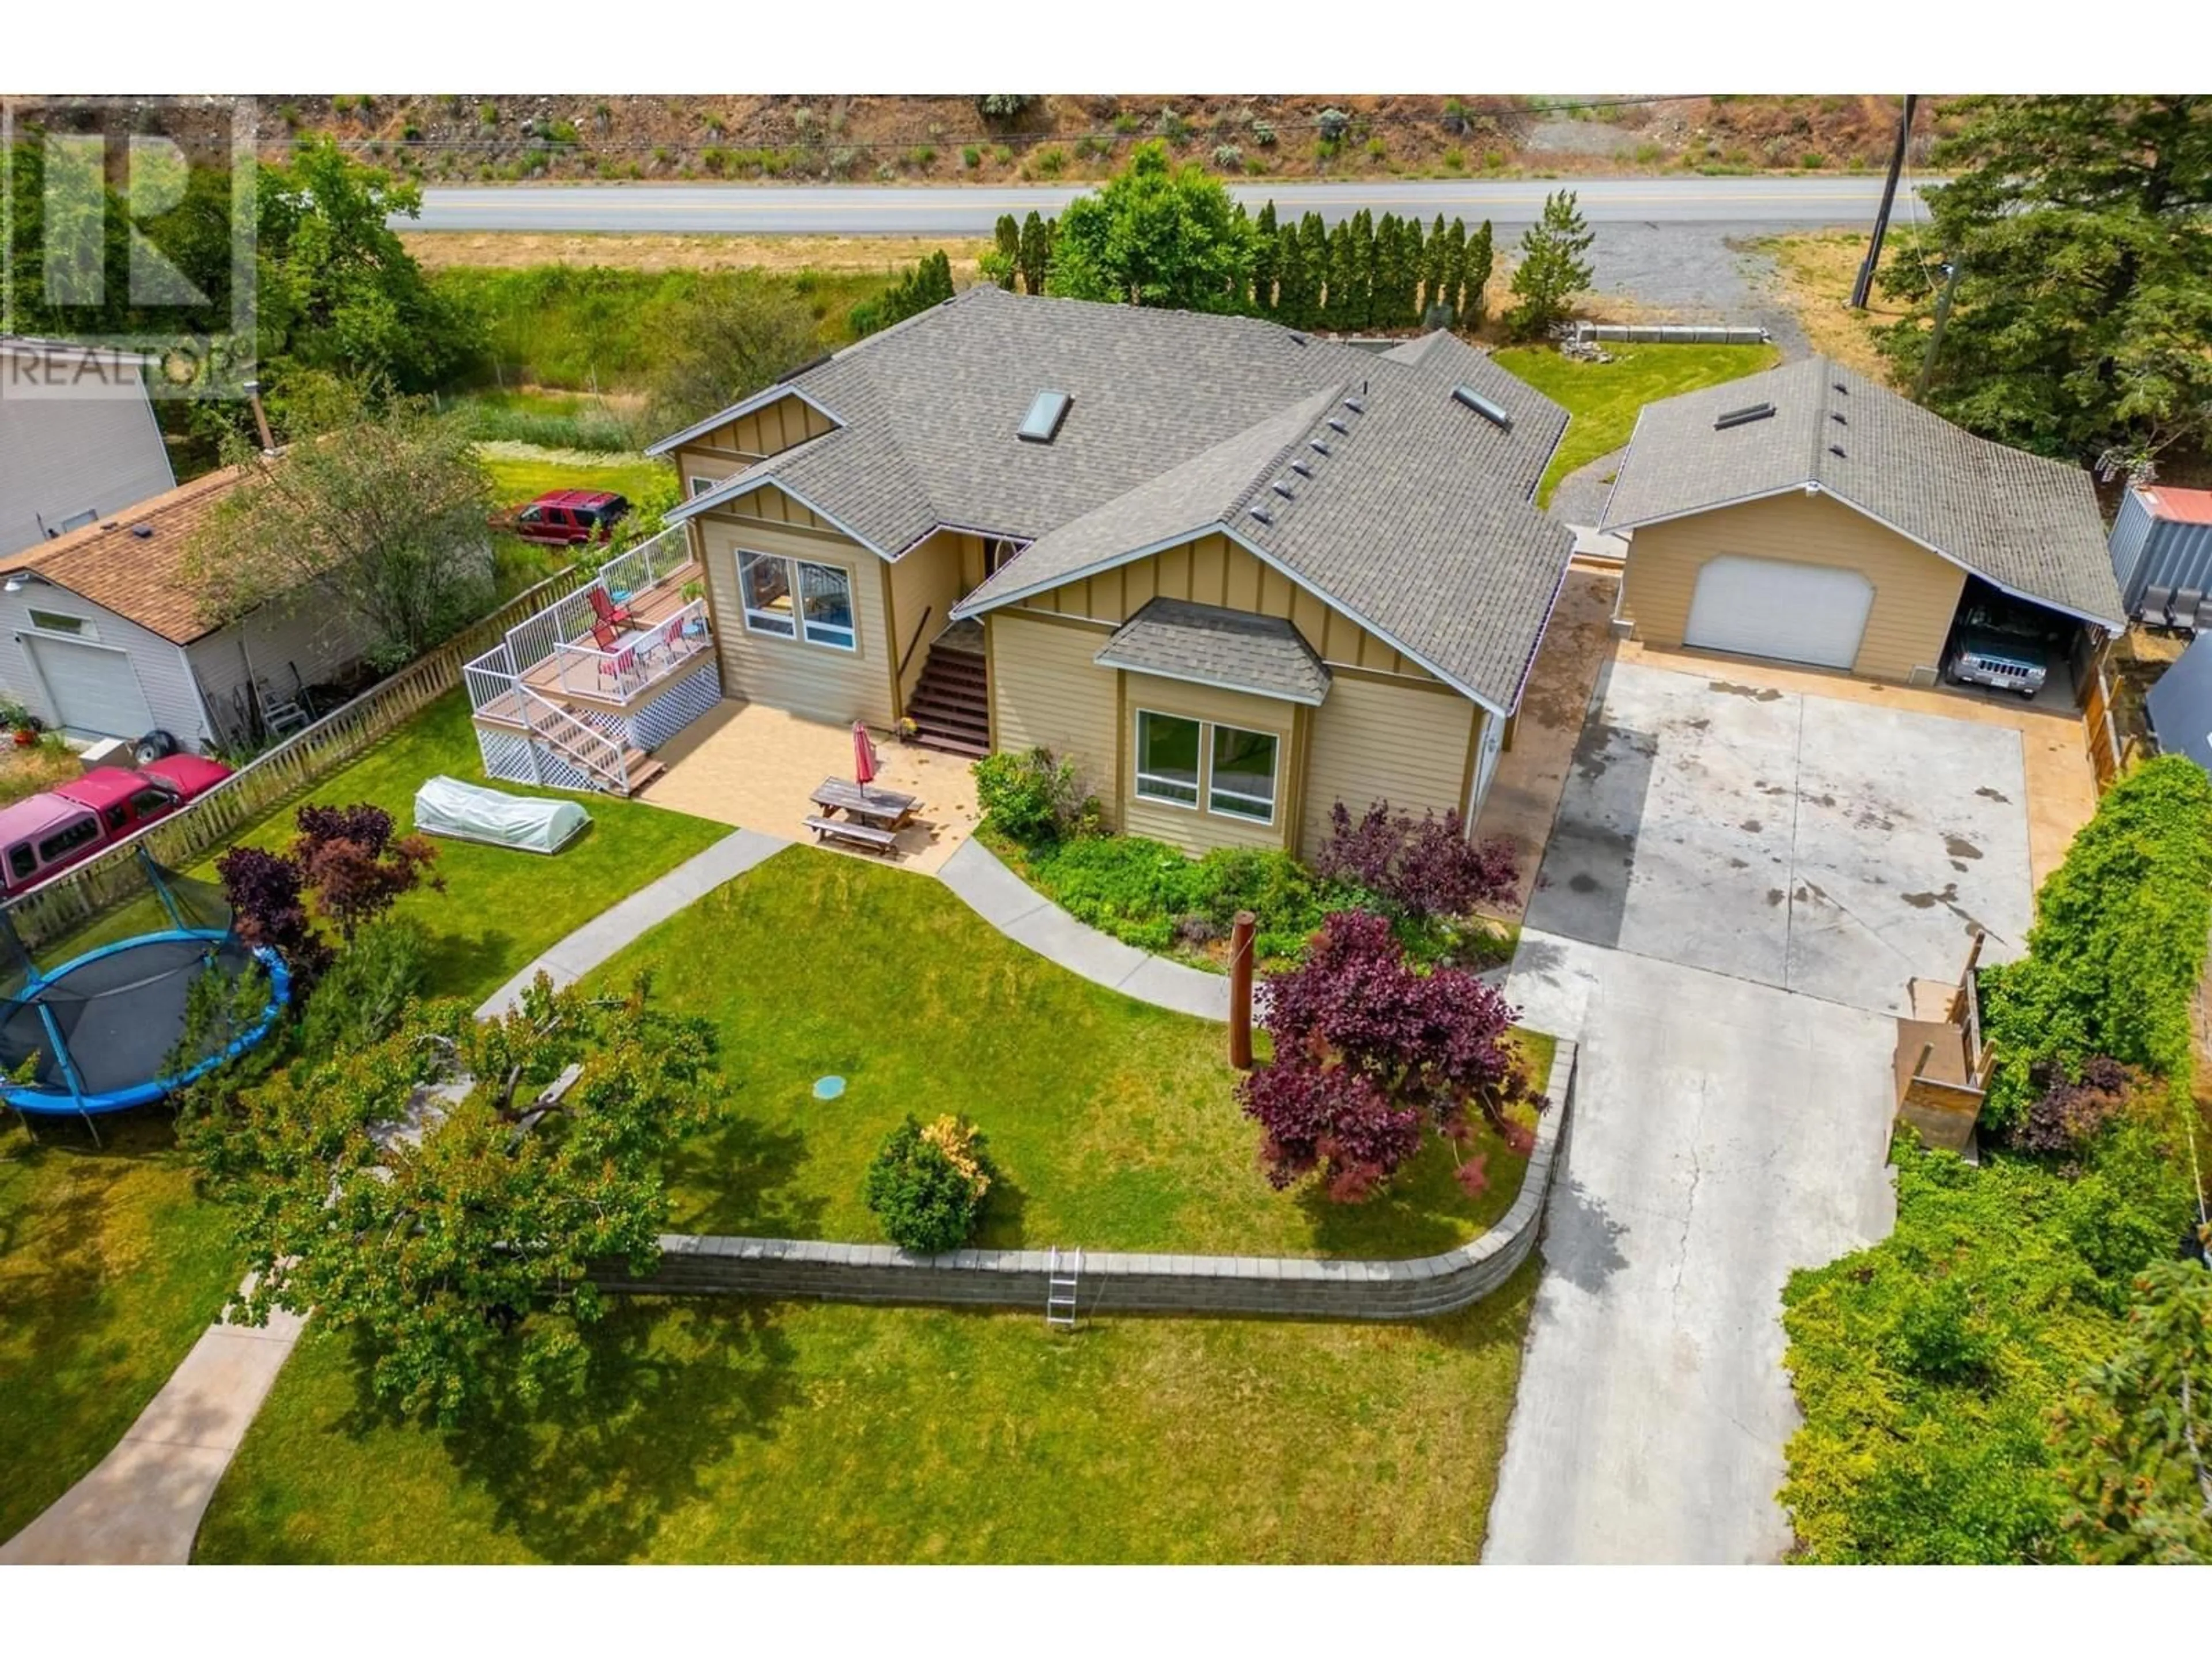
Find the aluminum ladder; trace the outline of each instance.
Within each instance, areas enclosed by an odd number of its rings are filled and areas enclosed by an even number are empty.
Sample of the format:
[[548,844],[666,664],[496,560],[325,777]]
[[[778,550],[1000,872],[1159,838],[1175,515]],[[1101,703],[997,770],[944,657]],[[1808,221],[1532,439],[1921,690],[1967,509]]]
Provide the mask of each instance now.
[[1073,1330],[1077,1322],[1079,1282],[1083,1254],[1079,1246],[1070,1255],[1064,1255],[1060,1246],[1052,1248],[1048,1273],[1046,1322],[1048,1327]]

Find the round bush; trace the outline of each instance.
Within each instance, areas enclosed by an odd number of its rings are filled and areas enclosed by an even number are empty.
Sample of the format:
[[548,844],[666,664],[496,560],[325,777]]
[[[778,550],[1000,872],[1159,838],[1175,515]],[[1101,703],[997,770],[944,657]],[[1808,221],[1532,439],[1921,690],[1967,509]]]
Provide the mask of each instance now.
[[982,1133],[964,1118],[941,1117],[925,1127],[909,1115],[889,1136],[867,1170],[864,1199],[896,1245],[918,1254],[935,1254],[959,1248],[973,1236],[994,1172]]

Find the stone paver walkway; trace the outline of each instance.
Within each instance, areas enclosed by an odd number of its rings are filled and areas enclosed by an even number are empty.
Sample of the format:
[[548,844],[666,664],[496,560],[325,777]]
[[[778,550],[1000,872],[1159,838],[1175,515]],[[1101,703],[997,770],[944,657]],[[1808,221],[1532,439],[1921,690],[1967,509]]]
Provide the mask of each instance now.
[[1080,922],[1034,890],[980,843],[971,841],[962,845],[939,870],[938,878],[1000,933],[1082,977],[1156,1006],[1224,1023],[1230,1008],[1227,977],[1168,961],[1128,945]]

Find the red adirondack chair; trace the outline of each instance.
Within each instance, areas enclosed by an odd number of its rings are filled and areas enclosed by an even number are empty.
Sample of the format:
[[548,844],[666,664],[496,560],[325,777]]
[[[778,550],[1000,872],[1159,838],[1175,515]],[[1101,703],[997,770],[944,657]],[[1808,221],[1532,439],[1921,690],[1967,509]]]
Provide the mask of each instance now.
[[587,599],[599,622],[612,628],[627,628],[632,624],[632,615],[626,607],[617,605],[605,589],[595,586],[587,590]]

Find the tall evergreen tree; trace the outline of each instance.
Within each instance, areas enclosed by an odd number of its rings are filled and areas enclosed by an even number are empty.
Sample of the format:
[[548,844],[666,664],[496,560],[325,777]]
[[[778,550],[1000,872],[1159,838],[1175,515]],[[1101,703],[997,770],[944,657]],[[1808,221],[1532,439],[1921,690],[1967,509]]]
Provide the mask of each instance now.
[[1322,325],[1334,330],[1353,325],[1355,296],[1358,287],[1357,267],[1358,260],[1352,219],[1340,220],[1328,235],[1328,289],[1322,308]]
[[1252,295],[1254,309],[1258,315],[1274,316],[1280,309],[1279,281],[1279,254],[1276,210],[1272,198],[1264,204],[1255,222],[1255,237]]
[[1371,326],[1376,254],[1374,221],[1371,212],[1364,207],[1354,215],[1352,223],[1352,289],[1347,297],[1348,313],[1346,326],[1362,328]]
[[1467,240],[1461,263],[1459,282],[1464,297],[1460,313],[1464,319],[1461,326],[1472,330],[1480,325],[1486,312],[1486,290],[1494,268],[1493,231],[1492,222],[1486,218]]
[[1299,230],[1301,245],[1305,310],[1304,326],[1314,329],[1326,325],[1328,317],[1328,289],[1332,277],[1332,245],[1330,236],[1318,212],[1310,210],[1301,217]]
[[987,275],[1000,288],[1011,291],[1015,286],[1019,265],[1020,224],[1014,216],[1010,213],[1000,216],[994,228],[994,246],[981,263]]
[[1957,262],[1960,275],[1926,401],[1939,412],[1981,434],[2043,454],[2140,466],[2169,447],[2212,441],[2212,96],[2175,94],[1963,99],[1948,109],[1958,127],[1932,157],[1954,179],[1926,191],[1932,233],[1900,248],[1882,280],[1886,292],[1912,301],[1914,314],[1887,330],[1883,345],[1902,384],[1918,375],[1944,258]]
[[1368,322],[1370,326],[1391,326],[1397,323],[1398,295],[1402,281],[1398,222],[1395,215],[1386,213],[1376,226],[1372,286]]
[[1038,211],[1031,209],[1022,226],[1018,240],[1017,259],[1024,291],[1033,295],[1043,293],[1051,263],[1051,240],[1045,221]]
[[1423,259],[1423,319],[1425,325],[1430,320],[1428,313],[1438,307],[1449,307],[1450,302],[1446,261],[1448,246],[1445,219],[1438,213],[1429,233]]
[[1401,277],[1399,296],[1400,326],[1418,327],[1420,319],[1423,261],[1426,258],[1423,228],[1418,217],[1410,216],[1401,222],[1400,233],[1401,249]]
[[1467,235],[1464,222],[1455,216],[1443,240],[1443,249],[1438,263],[1443,302],[1450,307],[1455,321],[1463,316],[1465,296],[1462,288]]
[[1525,339],[1540,336],[1570,316],[1573,295],[1589,287],[1594,270],[1585,256],[1595,238],[1579,213],[1574,191],[1560,191],[1547,196],[1540,220],[1525,231],[1521,244],[1522,257],[1510,286],[1519,302],[1507,313],[1507,324],[1516,337]]
[[1276,261],[1279,292],[1277,315],[1279,320],[1291,327],[1305,328],[1312,326],[1312,291],[1307,267],[1304,247],[1297,224],[1285,223],[1278,230]]

